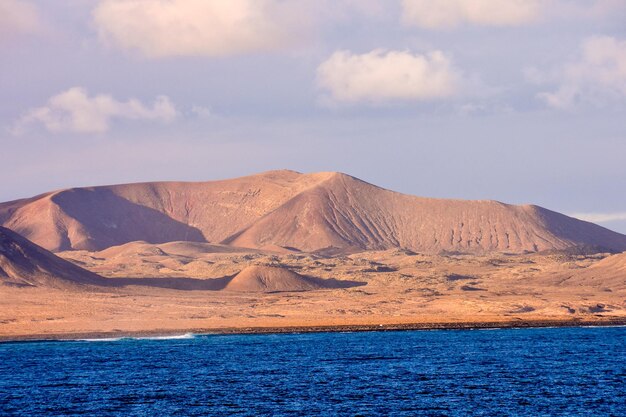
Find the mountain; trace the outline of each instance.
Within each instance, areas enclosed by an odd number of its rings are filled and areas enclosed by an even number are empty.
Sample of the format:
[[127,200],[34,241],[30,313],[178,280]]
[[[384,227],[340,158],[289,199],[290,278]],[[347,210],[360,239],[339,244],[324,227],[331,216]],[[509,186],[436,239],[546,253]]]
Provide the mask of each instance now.
[[0,227],[0,283],[17,286],[44,286],[62,288],[79,284],[103,284],[105,279],[57,256],[8,229]]
[[292,171],[272,171],[261,174],[228,180],[205,182],[158,182],[68,189],[47,193],[31,198],[0,204],[0,224],[18,232],[44,247],[54,251],[78,249],[97,250],[138,240],[150,243],[189,241],[264,249],[284,248],[289,250],[338,252],[400,248],[429,253],[448,251],[468,253],[537,251],[576,248],[616,251],[626,251],[626,237],[594,224],[582,221],[533,205],[515,206],[493,201],[470,201],[416,197],[383,189],[345,174],[329,173],[302,174]]
[[609,288],[612,290],[626,289],[626,252],[612,255],[605,258],[588,268],[582,269],[568,276],[563,282],[564,285],[573,286],[599,286],[605,288]]
[[247,267],[232,278],[232,280],[226,285],[225,290],[232,291],[255,292],[275,292],[298,291],[305,291],[323,288],[320,284],[308,278],[287,269],[278,267],[256,265],[252,265]]

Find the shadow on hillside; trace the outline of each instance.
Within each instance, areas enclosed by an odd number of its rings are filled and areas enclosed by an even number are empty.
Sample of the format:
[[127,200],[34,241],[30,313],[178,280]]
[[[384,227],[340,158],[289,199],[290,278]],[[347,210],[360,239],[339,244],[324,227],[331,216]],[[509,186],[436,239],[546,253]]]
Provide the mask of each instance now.
[[330,279],[325,279],[307,276],[307,279],[325,289],[343,289],[364,286],[368,283],[361,281],[344,280]]
[[104,278],[105,282],[101,286],[110,287],[142,286],[146,287],[193,291],[201,290],[208,291],[217,291],[223,289],[233,277],[232,275],[219,278],[209,279],[183,278]]
[[[176,241],[206,242],[202,232],[196,228],[176,220],[158,210],[132,202],[103,187],[96,187],[87,189],[78,188],[66,190],[51,197],[52,201],[59,205],[65,213],[75,219],[87,232],[88,237],[83,243],[84,249],[99,250],[135,241],[145,241],[153,244]],[[64,250],[73,249],[68,239],[59,249]]]
[[[188,291],[216,291],[223,290],[229,282],[233,279],[235,275],[231,275],[218,278],[207,279],[187,278],[176,278],[172,277],[162,278],[103,278],[99,285],[104,287],[115,288],[134,286],[169,289]],[[364,286],[368,283],[358,281],[326,279],[310,277],[305,278],[318,285],[323,289],[342,289]]]

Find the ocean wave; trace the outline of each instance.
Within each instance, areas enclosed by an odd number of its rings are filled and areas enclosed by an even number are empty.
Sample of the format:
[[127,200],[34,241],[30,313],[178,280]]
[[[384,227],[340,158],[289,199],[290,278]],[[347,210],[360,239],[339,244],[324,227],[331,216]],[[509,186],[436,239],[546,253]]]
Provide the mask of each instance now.
[[191,339],[195,338],[196,335],[192,333],[184,333],[186,334],[178,335],[156,336],[139,337],[135,337],[132,339],[141,340],[163,340],[184,339]]
[[143,340],[165,340],[188,339],[192,339],[196,337],[196,335],[192,333],[186,333],[184,334],[174,335],[152,336],[136,336],[120,337],[98,338],[93,338],[77,339],[77,341],[90,342],[115,342],[120,341]]

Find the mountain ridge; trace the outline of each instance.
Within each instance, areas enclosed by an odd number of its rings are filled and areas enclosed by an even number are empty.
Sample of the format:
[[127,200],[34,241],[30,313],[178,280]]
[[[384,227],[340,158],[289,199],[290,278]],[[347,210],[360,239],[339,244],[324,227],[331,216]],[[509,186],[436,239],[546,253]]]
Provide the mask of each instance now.
[[67,288],[83,284],[104,285],[106,280],[102,277],[61,258],[33,243],[16,233],[0,226],[0,283],[12,286],[38,286],[62,288]]
[[512,205],[493,200],[439,199],[407,195],[382,188],[346,174],[334,172],[303,174],[295,171],[279,170],[226,180],[195,182],[168,181],[71,188],[0,204],[0,224],[53,251],[78,249],[99,250],[137,240],[153,243],[176,241],[206,242],[253,248],[275,245],[306,251],[315,251],[333,248],[349,251],[401,248],[421,252],[457,251],[470,253],[557,250],[584,246],[613,251],[626,251],[626,236],[587,222],[581,221],[535,205]]

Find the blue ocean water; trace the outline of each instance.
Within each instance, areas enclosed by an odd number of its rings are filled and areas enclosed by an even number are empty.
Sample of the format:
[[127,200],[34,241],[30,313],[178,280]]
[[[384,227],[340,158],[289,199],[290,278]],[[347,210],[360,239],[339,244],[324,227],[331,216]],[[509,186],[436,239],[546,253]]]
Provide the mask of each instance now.
[[377,416],[626,416],[626,328],[556,328],[534,329],[427,331],[261,335],[206,335],[178,339],[12,343],[0,344],[0,415],[63,416],[67,415],[140,416],[272,415],[279,416]]

